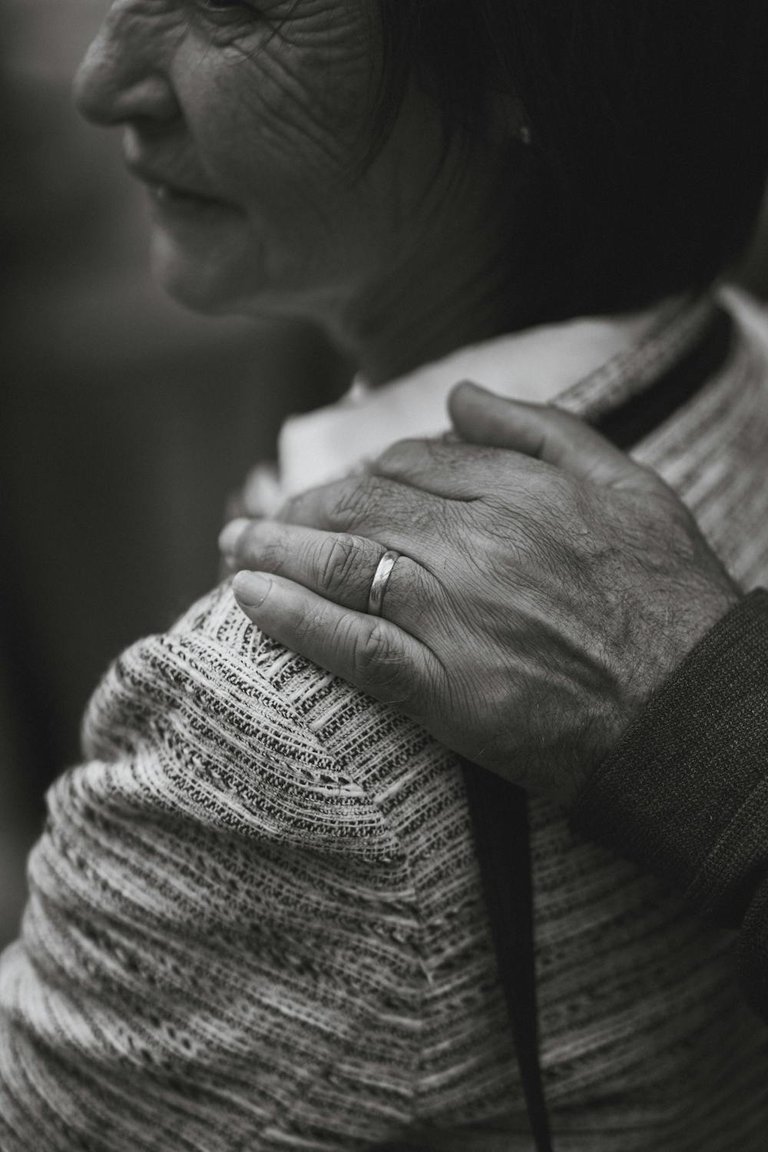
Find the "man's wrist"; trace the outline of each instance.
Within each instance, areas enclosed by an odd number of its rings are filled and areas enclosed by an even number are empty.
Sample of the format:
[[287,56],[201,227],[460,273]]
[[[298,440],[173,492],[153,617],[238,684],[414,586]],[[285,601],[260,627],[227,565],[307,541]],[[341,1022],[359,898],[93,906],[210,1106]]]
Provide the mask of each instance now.
[[[654,694],[607,758],[593,771],[577,795],[570,811],[576,829],[668,879],[697,905],[724,923],[738,922],[758,846],[752,829],[766,833],[761,811],[768,806],[768,591],[758,590],[743,598],[713,627]],[[728,843],[730,856],[722,859],[723,845]]]

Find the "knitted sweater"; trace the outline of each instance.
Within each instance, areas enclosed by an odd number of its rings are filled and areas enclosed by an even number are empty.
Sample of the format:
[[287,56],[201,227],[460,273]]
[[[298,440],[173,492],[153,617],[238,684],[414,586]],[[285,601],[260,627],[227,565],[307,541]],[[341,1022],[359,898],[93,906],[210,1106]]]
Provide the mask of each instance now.
[[768,591],[759,588],[747,596],[713,628],[654,695],[617,746],[584,787],[572,812],[575,826],[667,879],[704,915],[723,926],[740,929],[737,958],[744,995],[768,1023],[768,693]]
[[[316,1152],[382,1146],[524,1152],[530,1140],[488,928],[460,772],[454,758],[415,725],[262,637],[242,616],[226,583],[188,612],[168,634],[141,641],[116,661],[90,703],[84,727],[85,761],[52,786],[47,827],[30,860],[30,897],[21,937],[0,963],[0,1149],[4,1152]],[[763,1152],[768,1121],[768,1034],[740,997],[727,933],[689,913],[680,898],[652,875],[573,831],[562,814],[541,800],[531,806],[542,1061],[557,1152]],[[768,348],[761,316],[736,301],[741,337],[725,369],[635,452],[672,482],[693,509],[712,544],[747,588],[768,579],[768,495],[761,455],[768,440]],[[647,372],[659,352],[658,341],[573,391],[568,406],[583,409]]]

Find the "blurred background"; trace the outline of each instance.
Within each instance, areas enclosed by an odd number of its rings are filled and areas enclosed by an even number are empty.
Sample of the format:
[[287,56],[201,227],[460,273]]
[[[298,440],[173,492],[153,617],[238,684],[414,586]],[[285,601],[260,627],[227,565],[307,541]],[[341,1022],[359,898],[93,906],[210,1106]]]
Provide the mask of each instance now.
[[[217,536],[227,500],[256,460],[273,457],[276,432],[285,415],[330,401],[343,388],[347,373],[316,332],[298,325],[213,321],[187,315],[167,300],[148,278],[143,193],[123,173],[118,135],[80,124],[68,94],[75,67],[106,9],[108,0],[3,0],[0,15],[0,135],[3,165],[0,186],[0,311],[3,356],[0,383],[0,948],[15,934],[24,891],[23,861],[40,824],[43,792],[55,774],[77,758],[79,720],[88,696],[107,664],[127,643],[163,627],[217,579]],[[768,296],[768,221],[738,276],[757,292]]]
[[154,286],[148,273],[144,194],[124,173],[117,134],[81,124],[69,98],[73,72],[107,7],[106,0],[3,0],[0,9],[0,277],[2,364],[0,380],[0,947],[15,934],[23,890],[23,860],[40,824],[43,791],[61,768],[77,759],[80,716],[89,695],[111,658],[137,637],[164,628],[218,577],[217,535],[224,521],[227,500],[257,460],[273,457],[276,432],[285,415],[328,401],[344,386],[345,371],[315,331],[296,325],[203,319],[183,313]]

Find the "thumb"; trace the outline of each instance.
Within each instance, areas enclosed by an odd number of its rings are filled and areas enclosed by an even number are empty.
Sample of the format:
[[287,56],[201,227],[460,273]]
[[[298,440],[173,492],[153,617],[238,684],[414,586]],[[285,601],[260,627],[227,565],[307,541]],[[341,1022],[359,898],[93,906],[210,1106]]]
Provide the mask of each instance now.
[[549,405],[539,405],[503,398],[471,382],[462,382],[453,389],[448,400],[449,413],[455,430],[465,441],[486,446],[510,449],[539,459],[579,478],[610,486],[637,487],[648,483],[648,472],[579,418]]

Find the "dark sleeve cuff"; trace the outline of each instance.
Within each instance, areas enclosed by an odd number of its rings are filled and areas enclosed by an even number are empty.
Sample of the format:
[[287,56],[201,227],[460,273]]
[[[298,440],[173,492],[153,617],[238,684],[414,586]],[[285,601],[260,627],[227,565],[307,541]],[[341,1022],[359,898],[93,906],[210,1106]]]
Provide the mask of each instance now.
[[578,796],[571,815],[575,829],[664,878],[698,908],[724,926],[738,927],[768,870],[768,591],[759,589],[744,597],[706,636],[651,699],[609,758],[594,772]]

